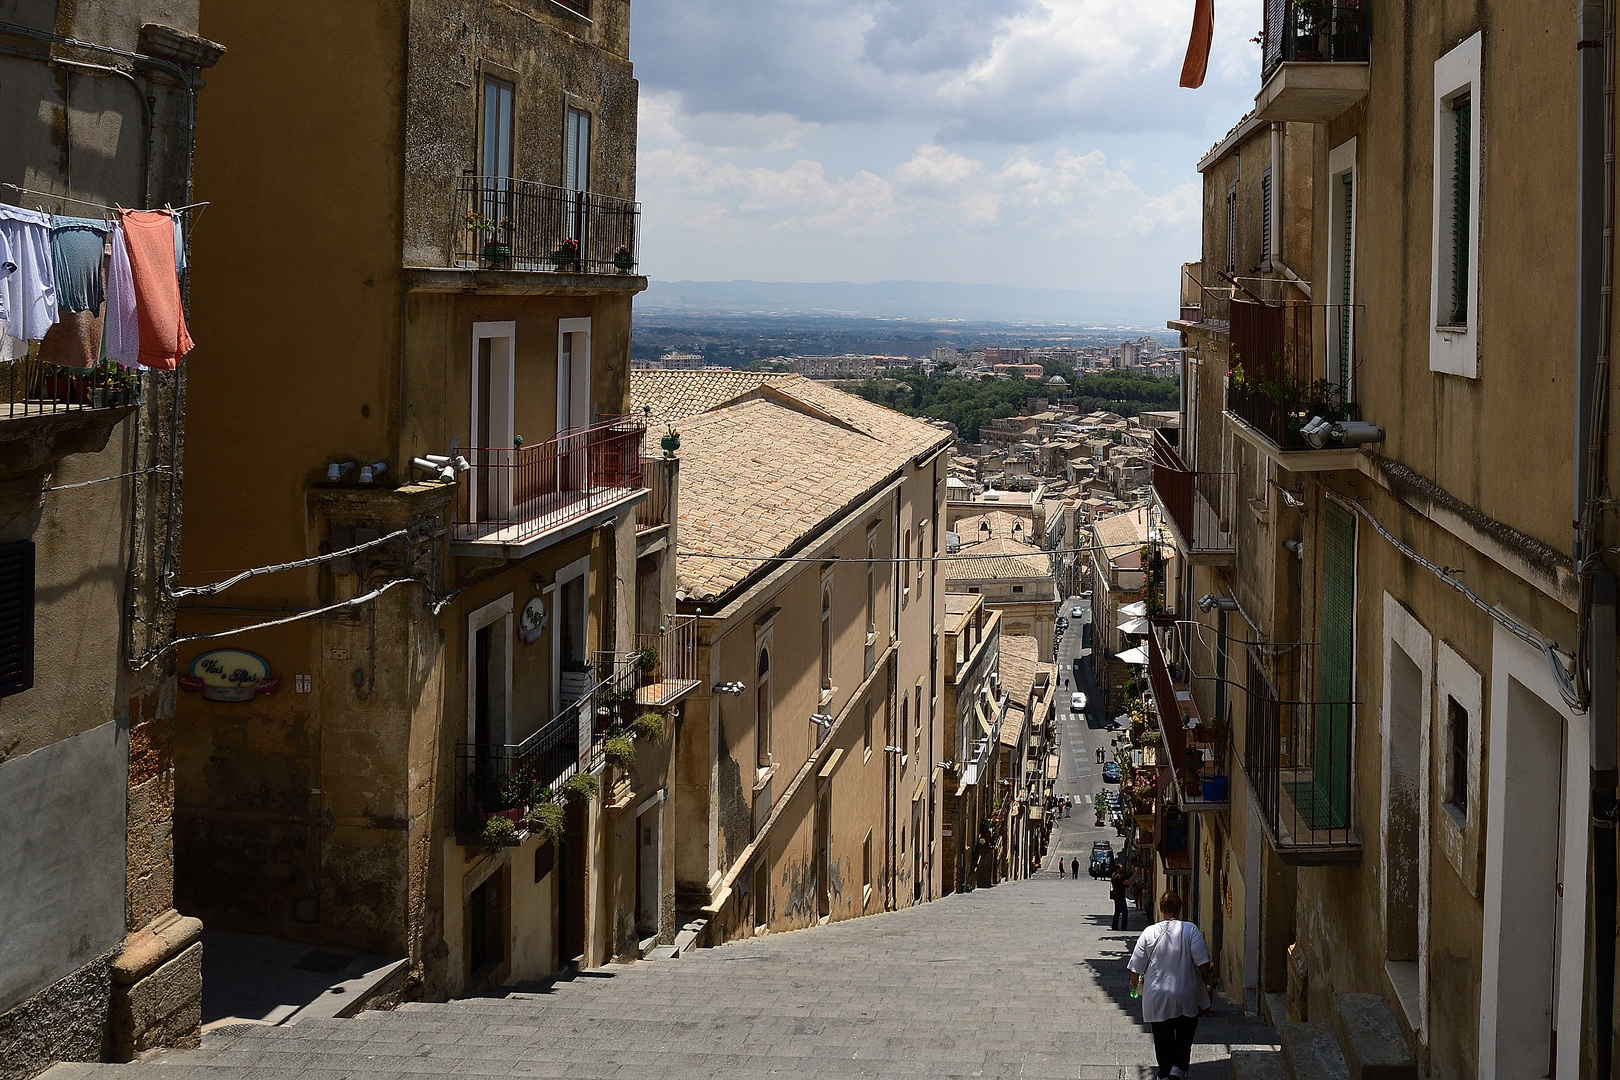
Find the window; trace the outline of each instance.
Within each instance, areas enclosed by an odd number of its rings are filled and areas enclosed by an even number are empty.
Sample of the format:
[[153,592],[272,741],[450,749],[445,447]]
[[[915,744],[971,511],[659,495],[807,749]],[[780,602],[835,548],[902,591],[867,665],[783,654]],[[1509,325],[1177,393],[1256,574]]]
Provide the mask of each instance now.
[[1268,272],[1272,269],[1273,247],[1273,199],[1271,170],[1267,168],[1261,175],[1261,248],[1260,269]]
[[761,649],[758,656],[756,688],[756,733],[757,765],[759,769],[767,769],[772,765],[771,750],[771,725],[772,699],[770,677],[770,661],[768,649]]
[[585,111],[569,108],[566,115],[563,186],[570,191],[584,192],[589,190],[591,136],[591,115]]
[[1436,61],[1434,70],[1433,237],[1431,268],[1431,302],[1432,320],[1430,369],[1471,378],[1477,377],[1478,265],[1480,159],[1479,71],[1482,37],[1477,33]]
[[902,756],[904,759],[910,724],[909,705],[909,699],[902,693],[900,701],[900,720],[898,744],[902,752]]
[[874,710],[872,701],[869,696],[863,704],[863,734],[865,749],[865,756],[869,758],[874,749],[874,741],[873,724]]
[[1228,191],[1226,201],[1227,222],[1226,255],[1226,272],[1231,275],[1235,275],[1236,271],[1237,207],[1238,203],[1236,186],[1232,185]]
[[21,693],[34,686],[35,570],[35,545],[31,540],[0,545],[0,697]]
[[1454,698],[1447,695],[1447,766],[1448,780],[1446,801],[1466,820],[1468,807],[1469,735],[1469,711]]
[[488,178],[511,178],[512,171],[514,89],[511,83],[491,76],[485,76],[483,81],[482,136],[482,175]]
[[872,891],[873,873],[873,835],[870,829],[863,842],[862,849],[862,866],[863,902],[869,899]]
[[477,521],[503,521],[509,518],[512,507],[511,477],[514,463],[514,348],[515,322],[473,324],[471,379],[470,454],[474,468],[471,479],[471,499]]
[[1328,328],[1331,340],[1329,346],[1329,380],[1341,388],[1346,401],[1353,400],[1354,277],[1356,140],[1352,139],[1329,152],[1329,170]]
[[876,635],[876,566],[875,562],[876,554],[875,536],[869,532],[867,552],[866,581],[866,632],[869,639]]
[[825,691],[832,689],[832,628],[831,613],[832,609],[831,590],[824,585],[822,590],[821,611],[820,667],[821,689]]
[[915,718],[913,752],[920,752],[923,727],[923,687],[921,681],[915,686],[914,697],[914,714]]
[[1012,592],[1016,594],[1021,594],[1024,590],[1024,586],[1018,585],[1013,585],[1011,588]]
[[908,528],[904,532],[902,563],[901,567],[902,599],[903,603],[908,599],[911,591],[910,578],[912,543],[912,531]]

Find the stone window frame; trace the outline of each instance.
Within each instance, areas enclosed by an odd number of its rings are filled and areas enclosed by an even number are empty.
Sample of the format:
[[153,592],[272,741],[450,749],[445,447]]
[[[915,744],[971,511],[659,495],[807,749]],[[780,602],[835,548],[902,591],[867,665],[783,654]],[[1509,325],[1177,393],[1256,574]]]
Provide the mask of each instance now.
[[[1483,878],[1481,834],[1481,812],[1485,780],[1483,768],[1485,677],[1444,639],[1438,645],[1435,672],[1435,731],[1430,744],[1443,749],[1437,756],[1441,813],[1437,815],[1439,848],[1470,894],[1479,898]],[[1468,754],[1468,800],[1465,814],[1448,800],[1452,785],[1450,770],[1450,723],[1447,700],[1454,699],[1469,713]]]

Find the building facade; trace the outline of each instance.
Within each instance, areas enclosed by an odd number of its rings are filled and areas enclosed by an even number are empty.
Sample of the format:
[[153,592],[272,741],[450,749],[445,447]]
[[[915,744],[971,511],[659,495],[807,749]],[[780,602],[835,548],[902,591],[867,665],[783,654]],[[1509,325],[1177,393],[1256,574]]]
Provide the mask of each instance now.
[[703,677],[679,723],[675,789],[677,898],[681,919],[703,926],[701,941],[716,942],[910,906],[941,895],[942,857],[939,840],[946,746],[938,645],[946,594],[939,569],[949,434],[796,375],[647,371],[632,377],[633,402],[657,423],[680,431],[683,465],[679,607],[698,619]]
[[[100,356],[104,296],[74,301],[47,280],[23,281],[29,258],[8,246],[1,328],[0,478],[7,508],[0,541],[0,1077],[29,1077],[58,1060],[125,1060],[155,1045],[195,1045],[200,1030],[201,924],[175,912],[172,832],[175,728],[174,603],[163,586],[178,552],[185,371],[120,368]],[[103,288],[110,252],[123,249],[116,208],[190,208],[193,199],[191,153],[201,74],[224,50],[198,35],[197,6],[104,1],[73,5],[8,5],[0,19],[0,214],[11,242],[17,226],[93,235],[96,290]],[[36,301],[47,305],[52,325],[38,335],[16,320]],[[176,301],[185,287],[184,240],[198,216],[182,209]]]
[[[1195,815],[1195,911],[1214,924],[1224,986],[1293,1019],[1326,1025],[1373,1002],[1387,1018],[1392,1053],[1431,1077],[1604,1075],[1613,1042],[1613,871],[1614,609],[1602,480],[1613,466],[1599,355],[1610,349],[1601,221],[1615,194],[1598,165],[1615,136],[1603,123],[1602,9],[1489,4],[1468,11],[1395,4],[1333,11],[1329,22],[1289,4],[1267,24],[1257,107],[1204,161],[1204,236],[1197,304],[1172,323],[1188,346],[1182,442],[1155,445],[1155,487],[1176,539],[1168,605],[1192,623],[1155,641],[1166,667],[1157,712],[1183,734],[1227,722],[1231,806]],[[1526,429],[1556,436],[1505,441]]]
[[977,880],[975,869],[981,859],[989,859],[989,847],[981,845],[981,823],[989,819],[987,796],[993,789],[993,753],[1008,700],[999,683],[1001,613],[986,607],[981,595],[947,592],[941,651],[946,663],[943,679],[942,715],[947,725],[943,741],[944,751],[952,756],[946,766],[941,837],[943,855],[941,869],[942,893],[948,894],[973,887]]
[[[674,713],[692,685],[690,639],[662,576],[673,553],[677,463],[645,447],[645,423],[628,412],[630,298],[639,291],[634,167],[637,91],[628,56],[629,4],[617,0],[523,8],[386,3],[355,11],[329,5],[222,3],[204,12],[204,31],[247,43],[219,73],[199,119],[198,176],[215,197],[213,230],[197,238],[194,263],[214,274],[197,299],[221,313],[198,324],[228,359],[199,371],[191,393],[193,484],[184,503],[191,530],[181,559],[183,666],[203,680],[223,646],[247,656],[275,685],[255,695],[182,693],[176,838],[181,896],[215,926],[407,959],[404,994],[439,997],[634,955],[675,936],[673,850],[664,813]],[[215,590],[220,568],[279,567],[299,564]],[[293,312],[301,343],[290,348],[284,328]]]

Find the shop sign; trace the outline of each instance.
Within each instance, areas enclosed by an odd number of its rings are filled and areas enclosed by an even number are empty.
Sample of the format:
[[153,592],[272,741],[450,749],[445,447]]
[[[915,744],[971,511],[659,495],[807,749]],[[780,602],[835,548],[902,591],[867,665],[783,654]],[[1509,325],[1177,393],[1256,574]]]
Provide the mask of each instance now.
[[223,702],[242,702],[251,700],[259,694],[273,693],[280,686],[280,677],[272,673],[269,662],[256,654],[247,651],[227,649],[203,653],[192,662],[188,675],[180,675],[177,682],[183,691],[201,694],[207,700]]
[[520,613],[518,624],[518,635],[525,643],[533,643],[539,639],[546,625],[546,609],[543,597],[538,595],[531,598],[525,605]]

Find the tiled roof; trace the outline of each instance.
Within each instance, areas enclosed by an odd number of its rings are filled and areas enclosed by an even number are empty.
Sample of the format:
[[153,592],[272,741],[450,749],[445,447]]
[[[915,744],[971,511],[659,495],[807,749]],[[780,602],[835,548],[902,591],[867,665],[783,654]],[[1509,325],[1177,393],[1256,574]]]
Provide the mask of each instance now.
[[999,682],[1010,695],[1010,700],[1022,706],[1028,701],[1033,690],[1036,673],[1040,666],[1038,656],[1038,640],[1032,636],[1003,634],[1000,645]]
[[1140,547],[1148,540],[1147,512],[1145,508],[1139,508],[1096,520],[1091,524],[1098,541],[1112,565],[1123,568],[1133,569],[1138,567],[1140,560]]
[[956,554],[975,556],[971,558],[947,560],[944,565],[944,576],[947,581],[985,581],[1003,579],[1049,578],[1053,571],[1050,555],[1021,540],[999,538],[975,543],[963,543]]
[[[799,376],[707,371],[631,371],[632,406],[650,405],[655,426],[675,422],[682,438],[678,525],[681,552],[737,556],[783,553],[831,522],[912,459],[950,440],[948,435],[928,425]],[[764,559],[715,559],[680,553],[676,568],[684,599],[712,601],[765,565]]]

